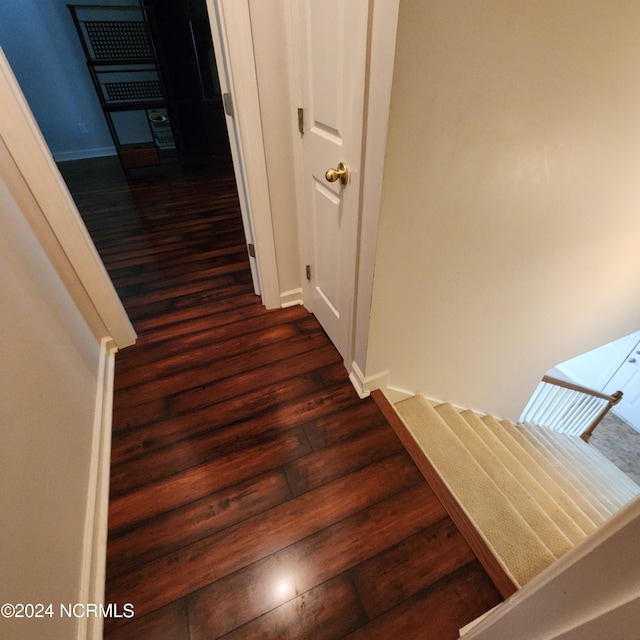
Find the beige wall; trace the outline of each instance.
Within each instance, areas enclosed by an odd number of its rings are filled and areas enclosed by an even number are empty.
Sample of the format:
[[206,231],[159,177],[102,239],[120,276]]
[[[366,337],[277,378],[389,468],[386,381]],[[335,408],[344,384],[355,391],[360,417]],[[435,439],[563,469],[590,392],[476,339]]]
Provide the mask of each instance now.
[[293,178],[294,165],[293,148],[294,120],[295,108],[292,103],[287,54],[287,16],[288,4],[279,0],[249,0],[252,30],[264,141],[277,262],[279,285],[281,293],[299,289],[301,285],[300,260],[298,245],[295,192]]
[[640,41],[637,36],[640,4],[631,1],[570,3],[491,1],[401,0],[399,26],[366,375],[390,370],[389,385],[516,418],[541,374],[553,364],[638,329],[640,325],[640,252],[637,247],[640,236]]
[[60,618],[57,612],[58,603],[77,602],[80,596],[83,547],[100,350],[98,343],[32,232],[4,179],[0,178],[0,511],[0,603],[53,603],[57,611],[55,617],[36,620],[0,620],[0,637],[18,640],[73,638],[79,621]]

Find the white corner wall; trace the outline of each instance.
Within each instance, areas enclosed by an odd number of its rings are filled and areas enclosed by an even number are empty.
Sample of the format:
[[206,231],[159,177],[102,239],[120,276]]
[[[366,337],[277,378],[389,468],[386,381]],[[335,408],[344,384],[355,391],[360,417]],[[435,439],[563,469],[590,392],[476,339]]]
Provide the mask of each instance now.
[[389,386],[516,418],[541,375],[556,363],[634,331],[640,326],[640,252],[636,246],[640,231],[640,124],[639,41],[640,4],[622,1],[566,3],[424,0],[401,0],[400,13],[366,372],[366,376],[389,370]]
[[91,510],[90,481],[93,453],[94,428],[100,365],[100,344],[83,318],[28,224],[5,181],[0,177],[0,290],[3,294],[0,309],[0,510],[0,541],[0,603],[54,603],[56,615],[51,618],[23,620],[0,618],[0,637],[18,640],[74,638],[85,621],[59,617],[58,604],[81,602],[86,589],[82,576],[86,571],[86,517]]

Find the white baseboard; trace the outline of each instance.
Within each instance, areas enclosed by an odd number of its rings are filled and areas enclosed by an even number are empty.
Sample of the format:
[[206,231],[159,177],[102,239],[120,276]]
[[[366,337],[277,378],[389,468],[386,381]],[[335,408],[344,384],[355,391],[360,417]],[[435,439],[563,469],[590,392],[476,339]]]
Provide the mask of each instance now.
[[115,147],[99,147],[101,148],[96,148],[80,150],[56,152],[52,152],[55,161],[60,162],[108,156],[113,156],[117,154]]
[[373,390],[380,389],[385,389],[388,381],[388,371],[384,371],[370,376],[365,376],[355,361],[351,363],[351,370],[349,373],[349,378],[360,398],[367,398]]
[[394,387],[387,387],[384,391],[389,401],[393,404],[397,403],[415,396],[417,393],[406,390]]
[[[101,348],[94,419],[92,446],[85,521],[80,593],[78,603],[103,603],[105,587],[106,558],[111,445],[113,394],[114,390],[114,368],[116,348],[112,338],[103,338]],[[101,640],[103,636],[103,621],[101,617],[79,618],[77,640]]]
[[303,303],[302,292],[302,288],[297,288],[291,290],[285,291],[280,293],[280,304],[281,308],[285,308],[293,306],[302,305]]

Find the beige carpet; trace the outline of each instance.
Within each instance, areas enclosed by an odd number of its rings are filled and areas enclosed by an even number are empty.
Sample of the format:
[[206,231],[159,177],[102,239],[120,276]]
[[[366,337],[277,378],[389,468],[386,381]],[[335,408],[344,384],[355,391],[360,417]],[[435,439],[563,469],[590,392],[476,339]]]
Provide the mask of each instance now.
[[[498,423],[488,417],[480,418],[471,412],[457,409],[447,403],[431,403],[419,395],[397,403],[395,407],[410,433],[506,572],[516,585],[524,585],[635,496],[639,490],[629,477],[606,460],[600,447],[588,446],[578,438],[572,438],[540,428],[525,426],[517,428],[511,423]],[[624,448],[629,456],[628,440],[622,445],[620,433],[631,436],[624,427],[610,419],[602,427],[597,442],[618,443],[615,464],[619,464]],[[575,531],[566,532],[561,528],[564,521],[576,526],[578,515],[590,523],[591,529],[583,529],[578,540],[573,540]],[[534,488],[548,493],[548,500],[538,501]],[[640,433],[636,451],[637,468],[640,472]],[[563,520],[557,517],[559,512],[567,515]],[[547,476],[543,483],[538,479]]]
[[614,414],[609,413],[597,428],[591,438],[589,443],[597,449],[627,475],[640,485],[640,433],[636,431],[621,419]]

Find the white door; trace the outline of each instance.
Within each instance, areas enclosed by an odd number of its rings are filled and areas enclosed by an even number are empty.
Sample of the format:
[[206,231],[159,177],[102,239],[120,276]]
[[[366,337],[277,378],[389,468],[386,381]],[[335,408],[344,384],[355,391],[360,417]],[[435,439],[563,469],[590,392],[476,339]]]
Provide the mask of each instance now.
[[[344,359],[349,355],[358,238],[363,120],[369,1],[365,0],[305,0],[301,15],[304,119],[303,151],[304,173],[304,204],[309,238],[308,255],[310,282],[310,307]],[[341,162],[346,166],[348,173],[344,185],[341,177],[331,183],[326,176],[329,169],[338,169]]]
[[640,341],[634,347],[608,383],[604,389],[604,393],[612,393],[618,390],[623,391],[623,399],[611,410],[616,414],[620,416],[639,432],[640,430]]
[[625,359],[640,340],[640,331],[629,335],[604,345],[559,364],[555,366],[572,381],[596,390],[604,390],[607,385]]

